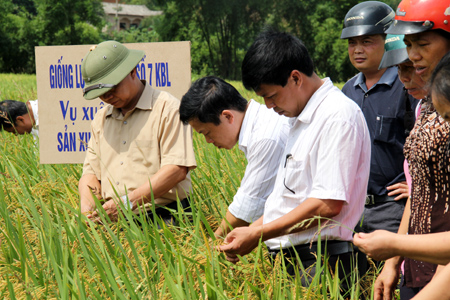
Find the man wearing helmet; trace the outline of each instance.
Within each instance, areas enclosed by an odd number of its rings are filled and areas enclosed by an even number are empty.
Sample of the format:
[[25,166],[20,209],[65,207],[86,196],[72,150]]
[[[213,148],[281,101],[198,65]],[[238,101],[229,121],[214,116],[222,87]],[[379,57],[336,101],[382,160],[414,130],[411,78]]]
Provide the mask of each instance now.
[[98,97],[108,105],[97,113],[91,125],[91,137],[83,168],[83,174],[79,182],[79,189],[82,213],[88,213],[88,217],[97,222],[101,221],[95,207],[93,195],[105,201],[103,207],[111,220],[116,221],[121,207],[128,210],[139,210],[139,206],[153,203],[157,205],[155,212],[166,222],[173,222],[172,217],[162,206],[177,209],[177,199],[182,199],[180,205],[187,208],[187,198],[191,185],[188,172],[196,166],[192,142],[192,131],[190,127],[181,123],[178,110],[180,101],[168,93],[156,90],[137,77],[136,65],[145,56],[143,51],[128,49],[116,41],[107,41],[91,48],[84,58],[81,67],[83,78],[86,83],[84,98],[90,100]]
[[368,1],[358,4],[350,9],[345,17],[341,38],[348,39],[348,50],[350,61],[360,72],[345,84],[342,91],[359,105],[363,112],[370,132],[372,148],[370,174],[365,209],[356,231],[363,232],[371,232],[378,229],[384,229],[393,232],[397,232],[409,192],[403,170],[403,146],[409,129],[405,117],[405,111],[413,111],[418,101],[411,96],[405,97],[403,90],[403,85],[399,80],[396,67],[378,69],[383,56],[385,43],[385,31],[392,22],[395,14],[392,8],[382,2],[374,1]]

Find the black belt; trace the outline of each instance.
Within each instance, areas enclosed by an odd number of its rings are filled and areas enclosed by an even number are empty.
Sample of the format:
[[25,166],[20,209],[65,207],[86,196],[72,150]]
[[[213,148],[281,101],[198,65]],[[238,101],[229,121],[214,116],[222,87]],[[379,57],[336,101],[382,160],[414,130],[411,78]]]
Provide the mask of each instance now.
[[[317,242],[313,242],[312,245],[310,243],[281,249],[277,249],[273,250],[269,249],[269,252],[274,259],[278,253],[283,252],[284,257],[291,257],[296,258],[296,252],[301,261],[304,261],[316,259],[317,249]],[[331,240],[327,241],[321,241],[321,253],[324,254],[325,253],[330,256],[338,255],[353,252],[356,248],[353,243],[346,241]]]
[[[174,201],[164,206],[161,206],[157,208],[155,208],[155,214],[159,216],[161,218],[168,218],[172,217],[172,215],[171,211],[166,208],[172,209],[177,211],[178,209],[178,201]],[[183,198],[185,199],[179,201],[180,205],[184,212],[191,212],[191,208],[189,198]],[[152,210],[147,210],[147,215],[151,218],[153,217],[153,213]]]
[[394,196],[383,195],[381,196],[368,194],[366,197],[365,204],[366,205],[373,205],[377,203],[393,202],[396,201]]

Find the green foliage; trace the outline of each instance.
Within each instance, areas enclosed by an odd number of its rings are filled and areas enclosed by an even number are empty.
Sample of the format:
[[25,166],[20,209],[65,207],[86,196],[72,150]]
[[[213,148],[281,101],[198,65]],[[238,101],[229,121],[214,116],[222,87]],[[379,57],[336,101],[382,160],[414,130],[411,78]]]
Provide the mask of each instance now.
[[[193,185],[192,214],[177,214],[179,226],[169,228],[160,223],[161,229],[142,215],[132,216],[127,210],[116,225],[105,221],[103,225],[94,225],[79,213],[77,184],[82,172],[82,165],[39,165],[39,154],[31,135],[17,136],[4,132],[0,132],[0,249],[0,298],[5,299],[224,299],[342,299],[338,290],[338,283],[327,267],[326,261],[318,260],[318,274],[309,288],[302,288],[300,281],[301,271],[295,279],[287,277],[283,261],[277,260],[273,265],[268,259],[267,250],[263,244],[246,256],[236,265],[231,265],[214,247],[221,241],[212,241],[213,233],[238,187],[244,172],[246,163],[243,154],[236,147],[229,151],[218,149],[209,144],[198,134],[193,135],[198,166],[191,174]],[[9,98],[18,98],[15,90],[22,87],[21,98],[35,98],[36,88],[33,76],[0,74],[0,81],[10,86],[1,90],[2,96]],[[355,285],[349,299],[360,299],[359,278],[353,278]],[[374,284],[371,277],[362,282],[370,287]],[[241,92],[246,93],[236,82],[232,82]],[[136,225],[135,218],[139,220],[142,226]]]
[[347,51],[347,42],[344,40],[340,40],[340,36],[344,17],[348,10],[359,2],[358,0],[337,0],[331,1],[325,0],[311,1],[305,0],[297,1],[281,0],[276,2],[274,10],[274,15],[278,17],[272,19],[271,23],[275,26],[283,30],[291,33],[300,38],[306,45],[312,58],[315,63],[316,71],[323,76],[328,76],[334,81],[345,81],[350,77],[354,75],[356,71],[349,62]]
[[156,29],[164,41],[169,40],[191,40],[193,50],[204,49],[200,52],[193,51],[192,62],[194,72],[204,75],[215,74],[224,78],[236,79],[240,78],[240,66],[246,49],[263,26],[269,5],[267,1],[250,0],[246,1],[236,0],[221,1],[181,0],[173,0],[166,3],[162,22]]
[[[173,0],[166,2],[160,0],[158,5],[165,5],[162,20],[155,28],[161,37],[161,41],[184,40],[190,40],[192,44],[192,64],[193,72],[200,75],[209,75],[213,74],[230,79],[239,79],[241,63],[247,49],[259,31],[268,26],[294,34],[302,40],[308,48],[311,56],[315,63],[317,72],[322,75],[331,77],[335,81],[346,81],[356,73],[348,58],[346,40],[340,39],[344,16],[351,7],[357,4],[361,0],[320,0],[316,1],[302,0],[297,1],[281,0],[275,2],[266,0],[254,1],[250,0],[246,1],[180,0]],[[395,7],[398,0],[387,1],[387,3]]]
[[14,0],[2,0],[0,6],[2,13],[0,19],[0,37],[2,41],[0,48],[0,72],[24,72],[31,73],[35,71],[35,64],[34,47],[45,45],[66,45],[91,44],[100,42],[100,30],[103,24],[103,11],[100,0]]
[[88,44],[98,42],[94,37],[84,36],[82,31],[79,30],[79,23],[88,23],[97,28],[101,28],[103,24],[103,10],[100,0],[34,0],[38,13],[37,17],[40,21],[42,31],[41,36],[42,42],[46,45],[65,45]]
[[131,28],[127,30],[123,30],[119,31],[114,30],[106,34],[102,34],[103,40],[114,40],[123,43],[139,43],[158,42],[159,36],[155,31],[139,27],[141,28]]
[[[323,76],[329,76],[335,81],[346,81],[356,73],[348,58],[346,41],[339,38],[341,32],[344,16],[351,7],[362,1],[358,0],[300,0],[296,1],[286,0],[273,1],[267,0],[127,0],[121,3],[146,5],[149,9],[165,11],[162,16],[147,18],[140,24],[140,28],[123,31],[111,31],[103,34],[100,30],[105,26],[103,9],[100,0],[1,0],[0,5],[1,12],[0,19],[0,72],[22,72],[33,73],[35,68],[34,55],[34,46],[56,45],[95,44],[108,39],[115,39],[121,42],[191,41],[191,64],[194,73],[201,76],[214,75],[229,79],[241,79],[241,64],[246,51],[258,33],[267,25],[292,33],[304,41],[315,63],[316,71]],[[401,0],[384,0],[388,5],[395,8]]]

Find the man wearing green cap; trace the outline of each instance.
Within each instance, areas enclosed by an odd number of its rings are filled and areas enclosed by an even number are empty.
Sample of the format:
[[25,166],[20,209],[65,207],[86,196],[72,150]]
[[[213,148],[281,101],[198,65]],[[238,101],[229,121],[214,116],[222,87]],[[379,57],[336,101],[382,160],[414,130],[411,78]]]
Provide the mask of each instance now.
[[90,100],[98,97],[108,105],[98,112],[91,125],[91,137],[85,159],[82,176],[79,182],[79,189],[82,213],[88,213],[88,217],[96,222],[100,221],[95,206],[93,195],[105,201],[103,207],[112,221],[117,220],[120,209],[139,211],[141,205],[148,208],[153,202],[156,206],[155,211],[166,223],[173,222],[172,216],[163,206],[175,209],[179,206],[176,200],[180,199],[180,205],[184,208],[188,207],[187,199],[191,184],[188,172],[196,167],[192,141],[192,129],[187,125],[183,125],[180,119],[178,110],[180,101],[168,93],[154,89],[144,81],[139,80],[135,66],[145,56],[143,51],[128,49],[116,41],[107,41],[91,48],[84,58],[81,67],[83,78],[86,83],[84,98]]

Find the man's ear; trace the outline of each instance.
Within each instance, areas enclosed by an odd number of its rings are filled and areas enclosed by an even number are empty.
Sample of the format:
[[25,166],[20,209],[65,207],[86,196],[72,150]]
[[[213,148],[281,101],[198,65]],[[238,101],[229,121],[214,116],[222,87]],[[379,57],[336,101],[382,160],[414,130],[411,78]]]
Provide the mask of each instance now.
[[297,70],[293,70],[290,75],[290,79],[292,79],[295,83],[297,85],[300,87],[302,86],[303,80],[303,73]]
[[221,114],[227,121],[229,124],[233,124],[233,123],[235,119],[234,113],[230,110],[223,110]]
[[20,116],[16,117],[14,124],[15,123],[16,125],[20,125],[24,123],[25,123],[25,118],[23,116]]
[[135,67],[130,73],[132,79],[134,79],[135,76],[137,76],[137,68]]

